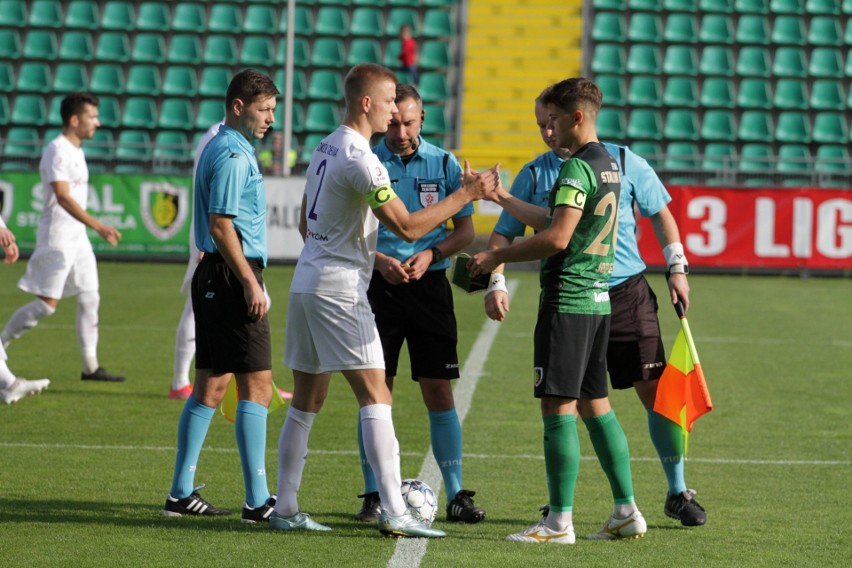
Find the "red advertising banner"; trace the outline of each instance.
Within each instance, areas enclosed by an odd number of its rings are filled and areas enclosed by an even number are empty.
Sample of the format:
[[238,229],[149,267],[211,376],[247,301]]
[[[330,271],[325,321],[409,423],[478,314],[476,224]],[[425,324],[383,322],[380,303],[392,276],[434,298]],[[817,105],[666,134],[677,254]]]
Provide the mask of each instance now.
[[[759,268],[782,269],[852,270],[852,190],[813,188],[730,188],[687,186],[668,187],[673,199],[669,206],[678,224],[682,241],[691,267]],[[639,224],[639,249],[648,266],[664,266],[663,258],[649,221],[643,218]]]

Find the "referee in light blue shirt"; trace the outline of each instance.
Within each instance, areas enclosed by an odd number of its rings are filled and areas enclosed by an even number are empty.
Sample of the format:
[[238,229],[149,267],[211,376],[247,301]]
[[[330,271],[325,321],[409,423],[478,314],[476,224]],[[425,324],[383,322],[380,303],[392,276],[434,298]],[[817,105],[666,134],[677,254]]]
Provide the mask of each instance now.
[[195,488],[195,469],[212,416],[224,397],[232,374],[236,375],[239,397],[235,422],[235,430],[242,466],[246,495],[242,510],[243,522],[268,522],[276,502],[267,488],[265,461],[267,411],[272,395],[270,334],[262,273],[267,261],[266,194],[251,141],[263,138],[272,124],[278,90],[269,77],[252,70],[244,70],[232,79],[226,95],[226,118],[218,133],[204,148],[196,170],[194,215],[196,244],[205,254],[194,274],[191,289],[196,338],[196,373],[192,396],[187,399],[178,427],[177,453],[172,487],[166,501],[165,516],[200,515],[227,515],[230,511],[215,507],[201,497]]
[[[472,204],[467,204],[453,218],[453,231],[443,224],[414,242],[405,242],[381,224],[379,229],[376,259],[368,294],[383,347],[388,385],[392,390],[402,343],[407,341],[413,380],[418,381],[428,411],[433,452],[442,474],[446,490],[447,520],[471,523],[480,522],[485,516],[485,511],[473,503],[475,492],[462,488],[462,435],[450,381],[459,377],[457,347],[457,327],[450,285],[445,275],[451,257],[473,241]],[[394,115],[383,142],[373,149],[388,171],[394,190],[410,212],[415,212],[440,201],[460,187],[462,170],[456,158],[450,153],[422,139],[420,132],[425,115],[420,96],[412,85],[398,85],[396,95],[398,113]],[[365,455],[359,429],[362,470],[365,480],[364,502],[355,518],[363,522],[375,522],[381,506],[376,482]]]

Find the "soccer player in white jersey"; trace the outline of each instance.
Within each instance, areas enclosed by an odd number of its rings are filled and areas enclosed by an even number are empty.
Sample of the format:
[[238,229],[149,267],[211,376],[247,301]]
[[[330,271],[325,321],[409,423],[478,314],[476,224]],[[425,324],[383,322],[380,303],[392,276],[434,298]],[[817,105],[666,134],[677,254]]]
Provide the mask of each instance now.
[[484,197],[498,185],[495,169],[476,175],[466,163],[463,187],[436,204],[411,215],[392,189],[387,170],[370,148],[369,140],[374,134],[385,132],[395,111],[396,77],[392,71],[373,63],[352,67],[344,81],[346,108],[343,124],[320,143],[311,158],[301,212],[300,231],[306,241],[291,283],[285,349],[285,364],[294,371],[294,396],[279,438],[278,500],[269,525],[276,530],[331,530],[300,511],[297,496],[308,451],[308,440],[313,420],[322,407],[333,371],[340,371],[348,381],[358,401],[366,456],[377,480],[382,508],[377,527],[382,533],[401,537],[443,537],[445,533],[421,523],[408,512],[400,492],[399,449],[392,420],[390,391],[386,385],[382,347],[366,292],[373,269],[379,222],[410,243],[456,214],[468,202]]
[[91,139],[99,125],[97,96],[86,93],[73,93],[63,99],[60,109],[63,124],[62,133],[47,145],[39,166],[44,197],[44,204],[36,239],[36,248],[27,265],[26,274],[18,281],[19,288],[36,296],[35,300],[19,308],[13,315],[0,335],[4,347],[27,331],[35,327],[42,318],[53,314],[62,298],[77,296],[76,328],[83,359],[82,380],[121,382],[125,377],[112,374],[99,365],[97,354],[98,333],[99,284],[95,254],[86,232],[87,226],[114,247],[122,237],[118,230],[102,223],[86,211],[88,191],[88,169],[81,145],[83,140]]
[[[0,400],[6,404],[12,404],[26,396],[37,394],[48,387],[50,382],[48,379],[28,380],[17,377],[6,365],[7,356],[1,342],[0,344]],[[2,216],[0,216],[0,246],[4,252],[4,263],[9,264],[14,263],[19,258],[19,252],[14,234],[6,226]]]

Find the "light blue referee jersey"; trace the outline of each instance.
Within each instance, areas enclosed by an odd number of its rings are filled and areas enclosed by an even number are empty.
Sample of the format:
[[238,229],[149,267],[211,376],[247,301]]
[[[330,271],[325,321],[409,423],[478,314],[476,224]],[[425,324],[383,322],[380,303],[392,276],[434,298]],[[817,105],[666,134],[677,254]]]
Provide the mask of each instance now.
[[260,261],[262,266],[266,266],[267,260],[266,197],[264,182],[256,159],[254,147],[243,135],[226,125],[222,125],[218,133],[205,147],[199,160],[196,173],[194,195],[195,240],[200,251],[212,253],[218,250],[210,234],[209,215],[213,213],[230,216],[242,242],[243,253],[247,259]]
[[[372,149],[389,172],[392,186],[398,197],[402,200],[409,212],[415,212],[439,201],[460,188],[462,170],[457,160],[451,153],[425,141],[421,136],[416,152],[406,164],[402,161],[401,157],[392,152],[383,141]],[[378,236],[377,251],[401,261],[408,259],[414,254],[428,249],[444,241],[449,233],[446,222],[414,242],[408,243],[380,224]],[[450,266],[450,258],[445,258],[431,266],[428,270],[444,270]],[[470,217],[474,211],[473,205],[468,203],[454,217]]]
[[[619,209],[618,239],[616,248],[613,273],[608,283],[610,287],[620,284],[629,278],[644,271],[646,267],[639,253],[636,237],[636,221],[633,213],[634,203],[643,217],[648,217],[657,213],[670,202],[671,198],[657,175],[646,160],[632,152],[629,148],[609,143],[603,143],[609,154],[615,159],[622,171],[622,179]],[[510,191],[512,195],[527,202],[543,207],[548,207],[548,194],[556,179],[563,160],[551,150],[525,165],[514,180]],[[503,210],[493,231],[508,237],[517,237],[524,235],[525,225]]]

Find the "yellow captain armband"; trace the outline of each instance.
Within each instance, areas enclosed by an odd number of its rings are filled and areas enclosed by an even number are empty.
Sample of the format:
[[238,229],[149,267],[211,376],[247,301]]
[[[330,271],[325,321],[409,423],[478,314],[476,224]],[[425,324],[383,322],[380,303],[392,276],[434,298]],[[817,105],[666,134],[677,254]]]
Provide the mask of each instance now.
[[559,190],[556,200],[556,205],[563,205],[583,210],[586,199],[586,193],[576,188],[563,186]]
[[377,188],[365,195],[365,197],[371,209],[376,209],[384,205],[397,197],[397,196],[393,189],[390,185],[386,185]]

